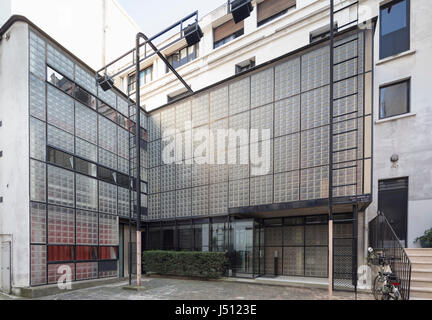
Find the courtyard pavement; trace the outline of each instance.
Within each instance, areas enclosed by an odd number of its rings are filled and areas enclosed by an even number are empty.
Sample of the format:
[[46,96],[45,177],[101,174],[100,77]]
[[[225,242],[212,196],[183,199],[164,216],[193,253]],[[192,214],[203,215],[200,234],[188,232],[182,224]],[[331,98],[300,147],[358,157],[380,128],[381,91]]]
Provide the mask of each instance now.
[[[328,300],[328,295],[327,290],[322,289],[302,288],[283,286],[276,286],[233,282],[215,281],[182,280],[169,278],[143,278],[143,285],[146,289],[138,291],[126,290],[123,288],[129,284],[123,281],[118,283],[73,291],[66,292],[53,296],[38,298],[40,300],[241,300]],[[334,300],[355,300],[355,294],[346,292],[334,292]],[[360,293],[356,296],[358,300],[373,300],[372,296],[364,293]]]

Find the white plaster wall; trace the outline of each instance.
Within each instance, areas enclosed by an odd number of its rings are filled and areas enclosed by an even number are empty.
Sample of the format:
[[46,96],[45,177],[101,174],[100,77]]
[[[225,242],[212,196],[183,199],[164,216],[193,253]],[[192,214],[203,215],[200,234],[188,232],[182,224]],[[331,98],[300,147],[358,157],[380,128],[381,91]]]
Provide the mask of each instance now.
[[0,196],[3,196],[3,203],[0,203],[0,241],[12,241],[12,287],[23,287],[29,285],[29,261],[30,257],[29,246],[29,146],[28,83],[28,25],[18,21],[7,32],[10,36],[9,40],[3,39],[0,43],[0,120],[4,123],[0,128],[0,148],[3,152],[3,156],[0,160]]
[[[7,18],[0,19],[0,26],[4,23],[10,15],[22,15],[26,17],[79,58],[95,69],[101,68],[105,61],[109,62],[124,52],[134,47],[135,43],[135,35],[139,29],[135,23],[118,4],[116,0],[76,0],[72,1],[64,0],[1,0],[0,10],[4,1],[11,2],[10,12]],[[106,18],[104,21],[104,6],[106,10]],[[107,33],[104,35],[104,28]]]
[[[397,58],[384,62],[379,60],[379,25],[376,32],[375,41],[375,73],[374,92],[375,119],[374,160],[374,202],[368,210],[368,216],[369,220],[375,216],[378,206],[378,180],[405,177],[409,178],[408,233],[408,247],[415,247],[419,245],[413,243],[414,239],[423,234],[426,229],[432,228],[432,213],[430,204],[432,204],[432,143],[430,131],[432,126],[432,104],[430,98],[430,83],[429,76],[432,71],[430,60],[432,49],[431,17],[432,13],[430,1],[424,0],[411,1],[411,51]],[[411,77],[411,114],[388,121],[379,121],[379,86]],[[399,162],[395,166],[391,163],[390,159],[393,154],[399,155]]]

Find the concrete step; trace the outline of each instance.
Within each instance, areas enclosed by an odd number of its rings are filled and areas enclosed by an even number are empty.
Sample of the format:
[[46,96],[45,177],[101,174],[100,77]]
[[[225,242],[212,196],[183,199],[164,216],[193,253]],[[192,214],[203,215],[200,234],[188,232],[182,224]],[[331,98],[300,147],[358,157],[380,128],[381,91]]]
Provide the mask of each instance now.
[[424,298],[420,298],[410,297],[410,301],[411,300],[426,301],[424,300],[428,301],[432,301],[432,299]]
[[432,288],[428,288],[416,287],[411,286],[410,297],[412,298],[431,299],[432,299]]
[[409,256],[413,254],[418,254],[423,255],[432,256],[432,249],[428,248],[407,248],[409,249],[405,249],[408,255]]
[[412,269],[413,271],[426,270],[432,270],[432,263],[424,262],[413,262],[412,265]]
[[412,263],[420,263],[422,262],[427,263],[431,263],[432,265],[432,255],[430,255],[412,254],[413,255],[409,255],[409,258]]
[[432,270],[412,270],[411,278],[415,278],[428,279],[431,281],[432,281]]
[[427,288],[431,288],[432,290],[432,278],[413,277],[411,279],[411,285],[412,287]]

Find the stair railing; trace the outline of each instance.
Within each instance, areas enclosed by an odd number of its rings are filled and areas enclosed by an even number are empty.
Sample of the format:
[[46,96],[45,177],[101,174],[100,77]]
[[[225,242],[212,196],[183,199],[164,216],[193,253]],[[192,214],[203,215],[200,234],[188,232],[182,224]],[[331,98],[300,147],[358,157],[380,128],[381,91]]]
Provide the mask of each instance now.
[[401,243],[394,230],[385,216],[382,212],[378,212],[378,214],[369,224],[369,246],[373,248],[377,252],[381,251],[385,256],[394,258],[390,264],[392,271],[398,278],[400,282],[400,292],[403,300],[409,300],[410,294],[411,277],[412,265],[403,245]]

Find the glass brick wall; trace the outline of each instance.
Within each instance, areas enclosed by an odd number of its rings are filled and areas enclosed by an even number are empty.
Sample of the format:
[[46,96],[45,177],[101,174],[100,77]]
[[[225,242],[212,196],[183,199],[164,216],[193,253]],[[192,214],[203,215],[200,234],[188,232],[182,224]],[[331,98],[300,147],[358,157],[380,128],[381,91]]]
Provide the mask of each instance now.
[[[328,198],[329,160],[329,126],[331,117],[334,122],[333,154],[334,172],[333,192],[335,197],[348,197],[370,193],[364,185],[365,139],[365,116],[370,117],[370,111],[365,112],[364,93],[365,81],[364,34],[360,32],[337,39],[335,53],[335,87],[334,114],[330,117],[329,107],[330,95],[329,89],[330,57],[328,45],[317,46],[244,75],[152,112],[149,118],[149,213],[147,218],[149,222],[174,219],[220,216],[228,214],[229,209]],[[210,148],[215,141],[187,139],[200,129],[210,130],[216,137],[220,129],[269,129],[270,135],[260,136],[253,144],[251,138],[237,141],[237,145],[227,144],[225,157],[246,157],[247,162],[227,163],[218,163],[214,154],[208,153],[210,161],[198,165],[196,152],[186,152],[188,146],[196,147],[203,144]],[[263,174],[255,174],[253,169],[256,164],[254,157],[261,152],[266,141],[270,147],[268,154],[270,169]],[[163,158],[166,148],[174,141],[176,146],[172,152],[179,151],[175,163],[165,163]],[[237,139],[236,135],[229,133],[228,141]]]
[[[129,103],[124,97],[113,90],[105,92],[97,85],[95,74],[86,68],[44,37],[31,29],[30,34],[29,113],[30,146],[31,248],[31,286],[55,283],[62,276],[58,272],[60,267],[70,270],[72,280],[82,280],[118,276],[119,218],[130,218],[130,200],[136,193],[129,187],[136,184],[129,176],[135,172],[132,159],[134,142],[130,146],[129,141],[134,141],[135,123],[129,120]],[[146,149],[147,141],[143,141],[142,182],[144,192],[147,188]],[[147,121],[144,112],[141,127],[146,138]],[[142,207],[147,207],[147,195],[143,193]]]

